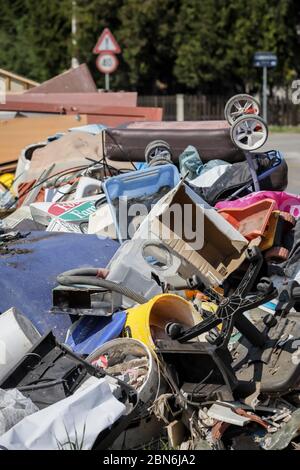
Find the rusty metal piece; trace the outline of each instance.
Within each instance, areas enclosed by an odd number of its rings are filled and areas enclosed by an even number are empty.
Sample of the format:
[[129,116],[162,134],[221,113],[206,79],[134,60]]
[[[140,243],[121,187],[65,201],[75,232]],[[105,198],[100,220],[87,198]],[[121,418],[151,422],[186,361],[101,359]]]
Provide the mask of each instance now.
[[213,426],[212,431],[212,438],[217,441],[220,440],[225,432],[231,424],[225,422],[219,421]]
[[268,429],[269,427],[269,425],[261,418],[257,415],[250,413],[241,408],[237,408],[233,410],[239,415],[245,417],[254,422],[255,422],[263,427],[263,428]]

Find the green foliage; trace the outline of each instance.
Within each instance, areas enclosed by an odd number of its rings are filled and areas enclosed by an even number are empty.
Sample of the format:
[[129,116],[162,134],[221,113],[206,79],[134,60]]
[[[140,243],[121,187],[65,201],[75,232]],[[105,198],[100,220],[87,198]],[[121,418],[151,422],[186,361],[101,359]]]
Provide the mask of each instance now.
[[223,89],[232,91],[233,85],[236,91],[244,91],[246,86],[253,88],[260,79],[261,70],[257,70],[252,67],[252,59],[255,51],[265,50],[277,53],[279,58],[279,67],[270,73],[271,82],[283,84],[290,80],[299,68],[299,64],[296,26],[299,22],[299,9],[297,2],[290,0],[253,0],[249,3],[242,0],[225,1],[219,0],[185,0],[182,4],[178,24],[178,31],[176,42],[178,48],[175,69],[175,74],[179,83],[190,88],[198,88],[210,91]]
[[51,0],[51,2],[44,0],[14,0],[9,2],[5,0],[0,0],[0,9],[1,13],[0,20],[0,61],[1,67],[24,75],[35,80],[43,81],[69,67],[69,61],[70,36],[69,5],[69,0]]
[[[95,58],[91,52],[101,31],[105,27],[110,27],[122,49],[122,55],[118,56],[120,66],[117,73],[112,78],[112,82],[115,87],[126,89],[134,89],[155,91],[157,80],[171,87],[173,83],[173,66],[176,52],[174,49],[173,40],[175,32],[174,27],[178,10],[178,0],[96,0],[87,2],[80,0],[79,28],[80,32],[79,43],[79,53],[80,59],[86,61],[94,73],[95,78],[100,75],[94,66]],[[103,80],[99,84],[104,85]]]
[[72,440],[72,439],[65,424],[64,425],[65,430],[66,434],[66,440],[65,442],[61,442],[56,438],[58,450],[70,450],[74,451],[83,450],[84,448],[84,444],[86,432],[86,422],[83,427],[83,431],[78,433],[76,426],[74,429],[74,435],[75,433],[74,440]]
[[[299,35],[300,7],[298,0],[253,0],[249,2],[240,0],[77,0],[78,42],[76,53],[82,63],[87,61],[99,86],[104,86],[103,77],[95,67],[95,57],[92,50],[102,29],[107,26],[112,30],[121,46],[120,67],[112,77],[112,87],[122,89],[135,89],[144,93],[200,92],[217,94],[256,90],[261,84],[261,71],[252,67],[253,53],[258,50],[268,50],[278,53],[279,66],[270,72],[269,76],[271,85],[286,85],[300,73]],[[47,79],[69,68],[72,50],[71,31],[72,0],[0,0],[0,67],[19,73],[39,81]]]

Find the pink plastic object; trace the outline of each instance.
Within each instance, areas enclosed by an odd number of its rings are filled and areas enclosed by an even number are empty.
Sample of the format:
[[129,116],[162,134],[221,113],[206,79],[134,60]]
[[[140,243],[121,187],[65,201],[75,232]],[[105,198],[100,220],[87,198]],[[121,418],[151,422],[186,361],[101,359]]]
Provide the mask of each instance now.
[[266,230],[271,214],[276,208],[276,203],[271,199],[267,199],[255,203],[243,208],[228,208],[219,210],[219,213],[241,233],[246,239],[251,240],[264,234]]
[[292,194],[286,192],[264,191],[256,192],[241,198],[234,201],[224,201],[217,203],[215,207],[218,209],[224,209],[243,208],[260,201],[267,199],[271,199],[275,201],[276,205],[274,210],[279,210],[284,212],[288,212],[296,218],[300,217],[300,196]]

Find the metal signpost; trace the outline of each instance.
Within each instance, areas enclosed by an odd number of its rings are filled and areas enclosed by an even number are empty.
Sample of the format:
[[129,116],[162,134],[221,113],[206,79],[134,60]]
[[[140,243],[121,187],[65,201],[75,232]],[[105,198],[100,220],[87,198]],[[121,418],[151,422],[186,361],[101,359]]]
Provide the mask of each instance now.
[[110,89],[110,74],[114,72],[117,68],[119,63],[117,58],[113,53],[109,52],[103,52],[97,57],[96,61],[96,65],[99,71],[105,74],[105,89],[108,90]]
[[119,62],[115,54],[121,53],[121,49],[119,45],[111,32],[108,28],[105,28],[100,36],[96,45],[93,50],[93,53],[98,55],[96,61],[96,65],[99,71],[105,74],[105,90],[108,91],[110,90],[110,74],[114,72],[118,68]]
[[267,68],[273,68],[277,66],[278,60],[277,55],[271,52],[261,52],[257,52],[254,54],[253,63],[254,67],[263,68],[263,86],[262,90],[263,100],[263,119],[267,122]]

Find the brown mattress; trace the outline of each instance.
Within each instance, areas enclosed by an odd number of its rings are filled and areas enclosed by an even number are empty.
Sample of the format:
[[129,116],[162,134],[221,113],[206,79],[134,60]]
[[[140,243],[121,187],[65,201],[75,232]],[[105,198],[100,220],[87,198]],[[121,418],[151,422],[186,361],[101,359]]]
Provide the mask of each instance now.
[[232,141],[230,135],[230,128],[226,121],[201,121],[197,122],[182,122],[132,123],[121,128],[109,129],[106,131],[105,142],[105,148],[107,156],[112,160],[117,161],[145,161],[145,148],[151,142],[157,140],[165,140],[171,147],[174,162],[177,162],[179,156],[185,149],[189,145],[196,147],[204,163],[213,159],[221,159],[233,163],[245,160],[244,153],[235,146]]

